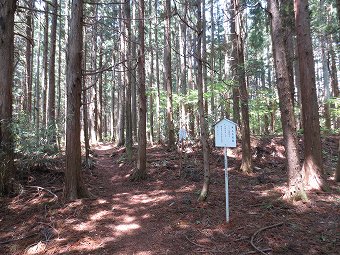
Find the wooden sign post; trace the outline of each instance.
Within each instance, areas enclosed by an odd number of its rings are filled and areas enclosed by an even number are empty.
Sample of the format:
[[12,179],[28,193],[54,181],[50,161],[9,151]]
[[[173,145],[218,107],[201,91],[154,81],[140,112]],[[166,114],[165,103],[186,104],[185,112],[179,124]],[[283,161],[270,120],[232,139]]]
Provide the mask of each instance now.
[[215,124],[215,146],[218,147],[223,147],[224,149],[225,172],[225,182],[226,204],[226,221],[228,224],[229,220],[229,198],[228,177],[228,173],[227,152],[227,148],[230,147],[236,147],[236,124],[233,122],[227,119],[223,119],[221,120]]

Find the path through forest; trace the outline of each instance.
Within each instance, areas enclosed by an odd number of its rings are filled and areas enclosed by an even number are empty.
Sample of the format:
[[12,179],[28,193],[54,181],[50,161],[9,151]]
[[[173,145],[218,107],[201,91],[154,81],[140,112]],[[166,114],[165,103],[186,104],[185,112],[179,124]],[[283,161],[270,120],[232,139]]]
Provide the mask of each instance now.
[[[229,152],[231,223],[226,225],[225,220],[223,157],[221,150],[213,150],[211,157],[212,178],[210,195],[207,202],[203,203],[196,202],[202,183],[202,159],[199,147],[190,147],[185,155],[181,176],[179,176],[179,155],[176,151],[169,152],[161,146],[148,147],[148,179],[141,182],[129,182],[129,175],[136,163],[125,160],[123,148],[114,148],[109,144],[99,146],[94,150],[95,168],[85,174],[84,178],[94,197],[90,199],[84,199],[65,204],[61,201],[62,189],[61,175],[59,171],[30,172],[31,181],[24,186],[24,192],[18,197],[1,200],[0,219],[0,254],[151,254],[260,254],[252,244],[269,254],[339,254],[339,230],[340,200],[339,187],[330,179],[332,189],[329,193],[319,192],[309,192],[310,201],[289,203],[281,200],[285,187],[285,178],[282,140],[267,140],[256,147],[255,160],[255,174],[245,175],[236,171],[240,165],[240,151],[236,149]],[[332,143],[326,151],[332,153]],[[38,186],[46,189],[33,188]],[[326,160],[329,165],[333,162]]]

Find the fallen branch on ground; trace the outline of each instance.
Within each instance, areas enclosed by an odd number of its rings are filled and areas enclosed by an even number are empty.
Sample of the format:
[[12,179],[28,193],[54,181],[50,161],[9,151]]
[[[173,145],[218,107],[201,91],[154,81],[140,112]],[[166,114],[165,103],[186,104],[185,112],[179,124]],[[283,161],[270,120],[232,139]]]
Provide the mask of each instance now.
[[191,243],[199,247],[204,248],[211,248],[205,245],[201,245],[196,243],[192,241],[185,235],[185,238]]
[[49,190],[43,187],[39,186],[27,186],[25,187],[33,188],[37,188],[38,192],[40,190],[44,190],[49,193],[53,196],[54,196],[55,199],[58,200],[58,196],[56,194]]
[[279,223],[265,227],[262,228],[256,231],[252,236],[250,242],[253,248],[258,252],[262,254],[267,255],[267,253],[265,252],[267,249],[266,250],[262,250],[254,244],[254,240],[256,236],[256,235],[265,230],[268,229],[276,227],[283,225],[283,222],[281,222]]

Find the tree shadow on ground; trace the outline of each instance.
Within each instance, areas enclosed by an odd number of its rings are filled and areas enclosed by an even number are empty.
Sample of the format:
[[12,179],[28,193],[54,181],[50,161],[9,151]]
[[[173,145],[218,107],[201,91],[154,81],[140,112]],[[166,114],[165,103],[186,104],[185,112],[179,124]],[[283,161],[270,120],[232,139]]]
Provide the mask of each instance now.
[[[261,231],[254,240],[255,245],[263,249],[271,248],[269,254],[339,254],[339,208],[340,198],[338,186],[330,180],[333,190],[328,193],[309,192],[310,202],[289,202],[282,200],[286,184],[286,176],[281,157],[266,153],[266,157],[254,159],[256,168],[253,174],[247,175],[237,171],[240,161],[237,150],[231,151],[229,159],[230,223],[225,223],[224,167],[222,150],[212,150],[211,159],[211,171],[212,175],[209,198],[205,203],[196,202],[202,183],[202,159],[199,148],[190,149],[183,159],[183,170],[179,176],[179,155],[176,151],[168,152],[160,146],[148,147],[148,179],[141,182],[129,182],[129,176],[136,163],[124,160],[124,152],[116,148],[105,147],[97,148],[98,156],[95,169],[91,173],[86,173],[85,178],[90,189],[96,198],[78,200],[67,204],[53,201],[54,197],[45,191],[25,193],[22,198],[6,199],[1,200],[0,219],[0,240],[7,240],[33,233],[38,234],[27,238],[0,245],[0,254],[59,254],[216,254],[251,254],[255,251],[250,242],[251,237],[261,228],[283,222],[281,226]],[[198,181],[184,171],[191,168],[198,177]]]

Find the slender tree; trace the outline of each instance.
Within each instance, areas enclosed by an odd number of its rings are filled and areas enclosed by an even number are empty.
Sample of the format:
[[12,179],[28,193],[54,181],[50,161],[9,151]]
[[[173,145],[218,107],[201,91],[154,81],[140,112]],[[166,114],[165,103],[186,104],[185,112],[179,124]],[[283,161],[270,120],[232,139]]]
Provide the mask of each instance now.
[[133,158],[132,157],[133,134],[132,129],[131,99],[132,79],[132,64],[131,40],[132,36],[131,35],[131,13],[130,0],[125,0],[123,9],[124,13],[124,22],[125,54],[126,66],[124,74],[124,82],[126,90],[125,100],[126,122],[126,141],[125,139],[126,152],[129,159]]
[[31,118],[32,112],[32,84],[33,78],[32,80],[33,68],[33,36],[33,13],[32,11],[34,4],[33,0],[29,0],[31,1],[28,1],[28,8],[31,10],[28,10],[26,18],[26,71],[26,81],[27,95],[25,105],[25,109]]
[[[117,78],[118,88],[118,107],[119,105],[118,116],[119,119],[118,124],[118,140],[117,145],[120,146],[124,145],[125,141],[125,132],[124,134],[125,126],[125,86],[123,85],[122,76],[122,72],[118,72]],[[120,46],[119,44],[120,50],[120,58],[119,58],[122,63],[125,63],[125,53],[124,55],[125,47],[125,38],[124,40],[125,35],[122,33],[120,33]],[[120,31],[122,31],[124,26],[123,24],[124,16],[123,12],[122,5],[119,5],[120,11],[120,21],[119,25]]]
[[237,59],[237,73],[240,92],[241,116],[242,149],[242,163],[240,168],[242,172],[246,172],[247,173],[252,172],[252,162],[250,140],[249,113],[247,84],[246,79],[244,59],[244,40],[242,18],[241,8],[239,0],[234,0],[235,16],[235,22],[237,41],[236,39]]
[[340,182],[340,140],[339,138],[338,155],[338,159],[337,166],[335,174],[335,180],[336,182]]
[[325,182],[322,161],[322,154],[319,117],[315,78],[315,71],[313,53],[310,26],[310,21],[308,7],[308,0],[294,0],[295,21],[297,37],[297,46],[299,65],[301,91],[302,107],[302,115],[304,135],[304,161],[303,166],[305,173],[305,182],[306,186],[315,189],[325,188],[326,184]]
[[[179,85],[181,92],[182,96],[185,96],[187,93],[187,58],[186,54],[187,48],[187,26],[185,23],[188,10],[188,5],[186,1],[185,2],[183,8],[183,14],[180,14],[183,16],[184,22],[180,23],[180,40],[179,44],[180,60],[180,74]],[[185,101],[181,101],[181,126],[185,126],[187,125],[186,114],[186,106],[184,102]]]
[[81,87],[82,75],[82,59],[83,37],[83,29],[82,25],[83,13],[83,0],[72,0],[70,30],[69,38],[68,39],[66,76],[67,96],[67,112],[66,123],[67,127],[66,132],[66,162],[64,195],[66,200],[73,200],[79,198],[88,196],[88,192],[82,179],[81,166],[81,154],[80,131],[80,117],[81,95],[82,85]]
[[210,61],[210,69],[211,67],[210,76],[210,82],[212,87],[211,96],[211,112],[214,113],[215,111],[215,95],[214,91],[215,85],[214,86],[215,80],[215,35],[215,29],[214,10],[214,0],[210,0],[211,6],[210,14],[211,18],[211,42]]
[[44,33],[44,40],[43,61],[43,80],[42,103],[42,126],[45,130],[46,129],[47,121],[47,98],[48,78],[48,54],[49,40],[48,36],[49,32],[49,4],[47,1],[45,4],[45,13],[44,18],[45,16]]
[[138,136],[138,156],[137,167],[135,171],[133,172],[132,177],[133,180],[138,180],[146,178],[146,139],[147,141],[146,134],[146,103],[145,80],[145,44],[144,33],[145,29],[144,24],[144,13],[145,9],[144,4],[144,0],[139,0],[139,35],[138,65],[139,83],[139,92],[138,90],[139,98],[139,116],[138,131],[139,129]]
[[171,69],[171,9],[170,0],[164,0],[165,7],[164,5],[165,11],[165,29],[164,38],[165,42],[164,53],[164,78],[165,86],[167,94],[167,116],[168,146],[171,150],[175,145],[175,136],[173,118],[172,86]]
[[14,44],[14,15],[16,8],[16,1],[0,0],[0,196],[7,195],[13,191],[12,179],[14,176],[15,167],[14,166],[14,145],[12,127],[12,110],[13,112],[12,103],[13,76]]
[[51,37],[50,41],[51,43],[49,62],[49,83],[48,112],[48,123],[50,130],[49,140],[51,144],[56,146],[56,122],[55,117],[56,113],[55,92],[55,85],[56,81],[55,72],[56,45],[57,25],[58,0],[53,0],[52,5],[53,11],[51,29]]
[[202,47],[202,19],[201,21],[202,13],[202,9],[201,0],[196,0],[197,12],[197,45],[196,49],[197,65],[198,63],[197,70],[197,78],[198,100],[199,116],[200,136],[203,152],[203,157],[204,175],[203,186],[198,199],[199,201],[203,201],[207,198],[209,190],[210,180],[210,174],[209,153],[209,149],[206,132],[207,132],[206,126],[205,113],[203,98],[203,70]]
[[[232,80],[236,81],[237,79],[237,68],[238,64],[237,58],[238,60],[237,51],[237,36],[235,24],[236,17],[235,12],[235,0],[231,0],[230,7],[229,9],[231,18],[230,21],[230,25],[231,43],[232,41],[231,50],[231,58],[230,64],[231,68]],[[240,98],[239,91],[239,86],[236,84],[234,84],[232,92],[233,96],[233,121],[239,125],[240,125],[240,111],[239,96]]]

